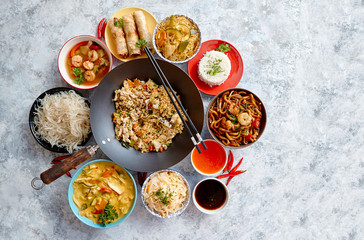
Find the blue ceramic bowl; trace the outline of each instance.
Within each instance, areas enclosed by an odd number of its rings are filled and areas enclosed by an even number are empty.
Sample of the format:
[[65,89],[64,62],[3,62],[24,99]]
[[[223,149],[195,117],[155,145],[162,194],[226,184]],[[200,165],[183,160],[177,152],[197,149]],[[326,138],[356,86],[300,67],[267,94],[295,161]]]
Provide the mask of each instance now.
[[70,183],[68,191],[68,198],[69,204],[73,212],[78,219],[85,224],[92,227],[97,228],[109,228],[117,225],[124,221],[131,213],[133,210],[135,206],[137,197],[137,187],[135,181],[133,177],[127,170],[123,168],[128,174],[132,180],[133,181],[135,197],[131,208],[127,214],[117,221],[112,223],[105,226],[104,226],[100,224],[96,224],[91,220],[87,218],[80,215],[79,216],[79,211],[72,198],[73,192],[73,183],[77,178],[80,174],[82,172],[83,168],[94,163],[99,162],[110,162],[115,164],[115,163],[109,160],[101,159],[97,159],[99,160],[94,160],[87,163],[80,167],[74,175]]

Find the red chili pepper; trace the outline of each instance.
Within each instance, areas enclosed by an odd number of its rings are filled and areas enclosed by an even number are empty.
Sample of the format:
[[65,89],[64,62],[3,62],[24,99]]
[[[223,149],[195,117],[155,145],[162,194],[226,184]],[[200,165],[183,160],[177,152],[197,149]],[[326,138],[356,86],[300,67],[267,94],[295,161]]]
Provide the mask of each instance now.
[[226,186],[228,186],[228,185],[234,176],[230,176],[227,181]]
[[232,155],[231,150],[229,150],[229,152],[227,164],[226,163],[224,170],[223,168],[223,172],[227,171],[228,166],[231,160],[231,153]]
[[103,210],[101,209],[99,210],[97,210],[91,213],[95,214],[98,214],[102,213]]
[[101,19],[101,20],[98,25],[98,38],[101,39],[102,37],[102,27],[105,20],[105,18]]
[[231,155],[230,163],[228,164],[227,171],[229,171],[230,172],[234,162],[234,156],[231,151],[230,149]]
[[104,178],[106,178],[112,175],[115,171],[114,169],[111,169],[107,170],[104,172],[103,173],[101,176]]
[[232,173],[220,175],[217,177],[219,179],[229,177],[238,175],[246,171],[247,170],[241,171],[243,170],[240,170],[236,171]]
[[253,136],[252,134],[249,134],[245,136],[245,139],[248,141],[250,141]]
[[137,173],[138,177],[138,181],[141,186],[142,186],[142,176],[140,172]]
[[88,41],[83,41],[85,42],[81,42],[75,45],[71,50],[69,54],[69,58],[70,57],[72,58],[75,54],[76,51],[82,46],[84,46],[88,44]]
[[140,185],[142,186],[146,178],[147,174],[147,172],[142,172],[144,173],[138,172],[138,180]]
[[[66,156],[61,156],[56,158],[51,161],[52,167],[53,167],[58,164],[62,162],[62,160],[72,155],[64,155]],[[71,172],[67,172],[65,173],[68,177],[72,178],[72,177],[70,173]],[[75,167],[74,169],[76,169]]]
[[69,157],[70,156],[72,155],[63,155],[65,156],[60,156],[53,159],[51,163],[53,164],[61,162],[62,160]]
[[259,128],[260,126],[260,118],[256,118],[254,121],[254,124],[253,124],[255,128]]
[[95,50],[102,48],[101,47],[97,45],[92,45],[88,48]]
[[102,28],[102,36],[105,40],[105,32],[107,24],[107,21],[104,21]]
[[102,188],[101,187],[100,192],[104,192],[111,193],[113,192],[112,189],[106,188]]
[[230,173],[234,173],[238,168],[241,164],[243,160],[243,156],[240,161],[238,163],[230,172]]

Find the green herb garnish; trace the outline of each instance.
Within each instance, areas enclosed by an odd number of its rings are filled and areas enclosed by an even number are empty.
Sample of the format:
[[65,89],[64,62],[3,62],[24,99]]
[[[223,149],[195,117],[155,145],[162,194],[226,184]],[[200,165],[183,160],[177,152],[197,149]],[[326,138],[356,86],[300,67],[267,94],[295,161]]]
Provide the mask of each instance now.
[[233,120],[236,120],[236,116],[231,114],[229,114],[229,118]]
[[218,73],[224,72],[220,65],[220,64],[222,61],[222,59],[215,59],[213,62],[209,61],[209,64],[211,65],[207,66],[211,69],[205,72],[208,73],[206,74],[214,76]]
[[81,73],[82,75],[82,69],[80,68],[73,68],[73,74],[76,76],[80,75]]
[[139,39],[136,43],[136,46],[142,48],[148,43],[143,39]]
[[123,19],[122,18],[116,19],[118,18],[114,18],[114,26],[121,28],[123,27]]
[[83,75],[82,70],[81,68],[73,68],[73,74],[77,77],[73,79],[76,84],[81,85],[84,81],[85,80]]
[[99,220],[98,218],[99,223],[100,223],[104,226],[106,226],[106,224],[112,223],[114,220],[118,218],[118,214],[116,210],[110,203],[107,203],[103,212],[99,214]]
[[159,189],[158,190],[153,192],[156,197],[158,197],[158,198],[164,205],[168,206],[170,203],[171,198],[173,194],[174,193],[168,193],[170,194],[165,193],[161,188]]
[[231,50],[230,46],[227,44],[220,44],[218,48],[216,50],[225,53],[223,52],[227,52]]

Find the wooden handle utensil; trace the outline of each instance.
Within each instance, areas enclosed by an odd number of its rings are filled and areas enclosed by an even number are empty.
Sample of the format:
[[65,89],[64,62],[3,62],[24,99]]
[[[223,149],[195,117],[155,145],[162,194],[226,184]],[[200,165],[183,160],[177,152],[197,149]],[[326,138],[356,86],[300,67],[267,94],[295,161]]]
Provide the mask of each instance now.
[[[45,184],[49,184],[80,164],[85,161],[92,157],[96,152],[98,150],[99,146],[96,145],[92,146],[91,145],[75,153],[69,157],[64,159],[61,163],[55,165],[51,168],[41,173],[40,178],[36,177],[32,180],[31,185],[34,189],[39,190],[43,188]],[[42,181],[42,185],[40,186],[36,186],[38,185],[34,182],[41,180]]]

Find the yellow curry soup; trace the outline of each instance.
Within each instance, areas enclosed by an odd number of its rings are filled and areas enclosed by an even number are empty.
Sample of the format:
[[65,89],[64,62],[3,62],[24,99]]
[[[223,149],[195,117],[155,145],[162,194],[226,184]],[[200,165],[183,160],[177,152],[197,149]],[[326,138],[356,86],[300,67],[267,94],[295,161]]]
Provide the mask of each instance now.
[[96,223],[104,225],[117,221],[128,213],[132,206],[135,196],[135,191],[133,181],[126,171],[116,164],[109,162],[98,162],[85,167],[84,167],[81,173],[73,183],[73,200],[79,211],[79,215],[86,217]]

